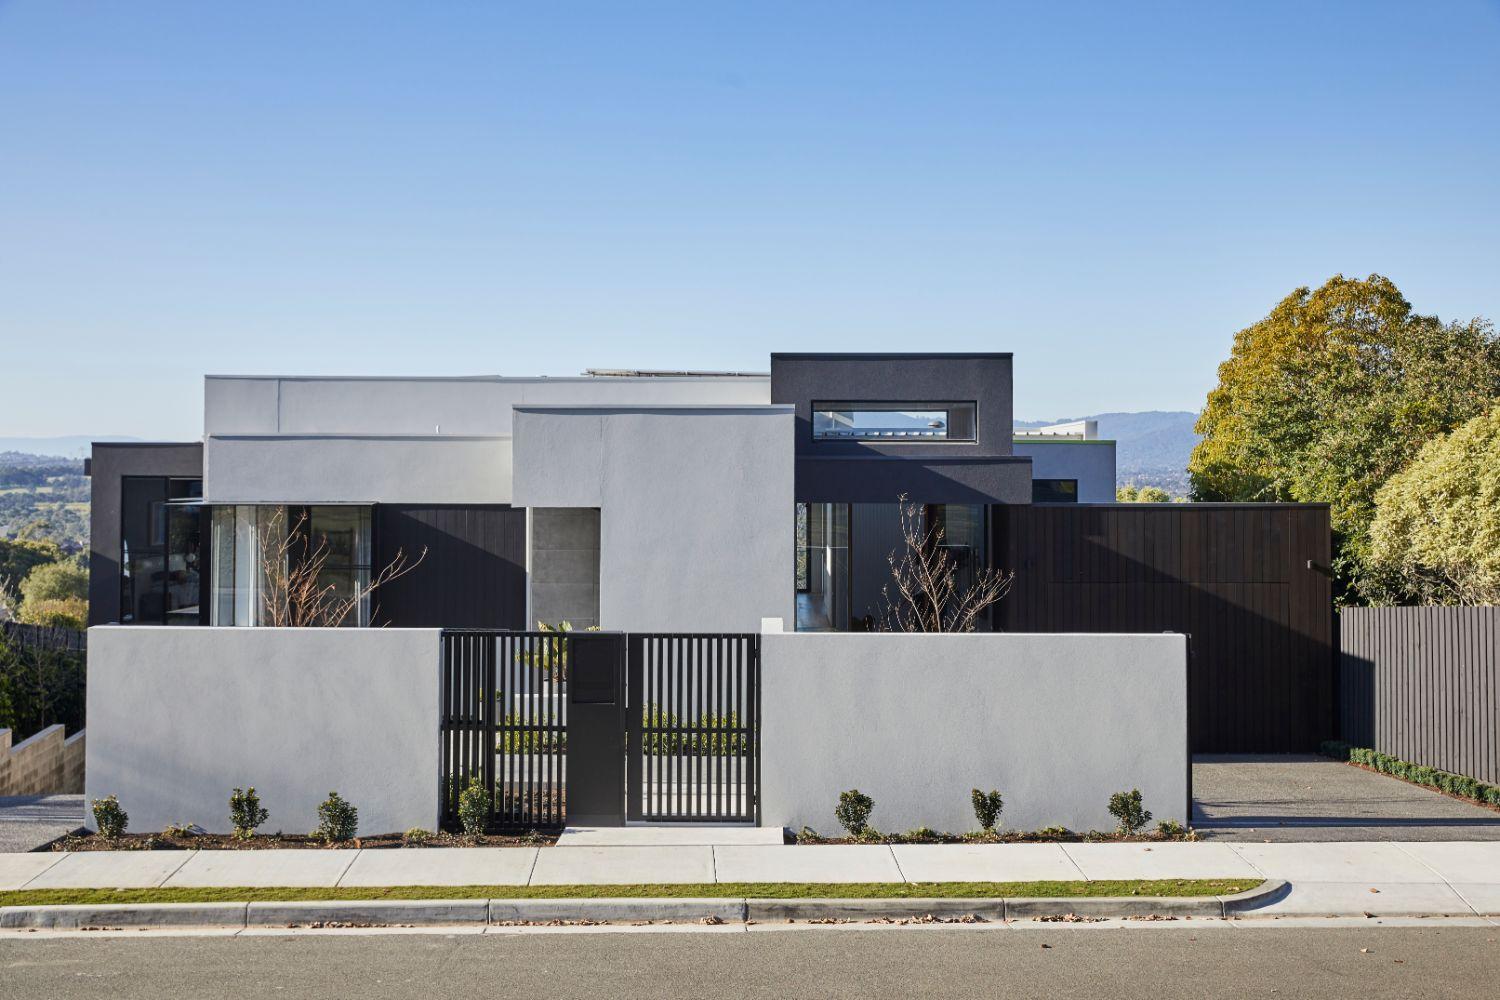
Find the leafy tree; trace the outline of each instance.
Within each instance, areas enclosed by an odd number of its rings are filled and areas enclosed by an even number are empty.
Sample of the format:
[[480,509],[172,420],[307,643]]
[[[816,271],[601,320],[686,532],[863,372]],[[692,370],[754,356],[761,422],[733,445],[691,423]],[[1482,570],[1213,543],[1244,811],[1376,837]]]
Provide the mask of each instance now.
[[1399,579],[1406,593],[1426,603],[1500,604],[1500,404],[1469,421],[1450,434],[1429,441],[1409,466],[1391,478],[1376,494],[1376,514],[1371,529],[1372,561],[1376,567]]
[[23,604],[17,620],[27,624],[82,630],[87,627],[88,613],[87,601],[76,596],[59,599],[28,600]]
[[45,541],[0,539],[0,580],[7,580],[17,587],[38,566],[63,559],[62,550],[54,543]]
[[24,603],[36,601],[59,601],[75,598],[86,600],[88,595],[88,574],[73,561],[59,561],[36,566],[20,584],[20,592]]
[[1267,317],[1236,334],[1230,358],[1219,367],[1219,385],[1211,391],[1196,428],[1202,437],[1188,464],[1195,500],[1329,502],[1338,550],[1334,564],[1343,600],[1389,598],[1389,582],[1371,566],[1369,528],[1374,516],[1376,490],[1409,462],[1426,441],[1487,410],[1500,391],[1500,342],[1488,320],[1442,323],[1436,317],[1417,315],[1391,280],[1375,274],[1361,281],[1337,275],[1315,291],[1301,287],[1281,301]]
[[1132,484],[1117,488],[1117,501],[1133,503],[1168,503],[1172,501],[1170,494],[1165,490],[1156,486],[1144,486],[1138,487]]

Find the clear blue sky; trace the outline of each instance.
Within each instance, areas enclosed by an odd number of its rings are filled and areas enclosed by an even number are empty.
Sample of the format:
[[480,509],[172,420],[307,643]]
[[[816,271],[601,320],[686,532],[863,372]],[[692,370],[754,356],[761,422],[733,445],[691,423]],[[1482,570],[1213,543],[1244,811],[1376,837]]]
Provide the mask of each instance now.
[[574,374],[586,366],[764,368],[770,350],[1014,350],[1017,416],[1047,418],[1110,410],[1198,408],[1233,335],[1298,285],[1375,271],[1391,276],[1420,310],[1451,318],[1500,315],[1500,3],[1486,2],[1081,4],[703,3],[92,3],[0,2],[0,435],[87,434],[189,439],[200,433],[203,372]]

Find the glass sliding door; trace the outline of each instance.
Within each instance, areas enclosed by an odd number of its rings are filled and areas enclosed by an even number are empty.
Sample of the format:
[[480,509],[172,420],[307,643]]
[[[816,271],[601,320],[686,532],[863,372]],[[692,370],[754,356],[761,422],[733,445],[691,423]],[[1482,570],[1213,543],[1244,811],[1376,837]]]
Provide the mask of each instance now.
[[[891,560],[900,561],[908,557],[899,504],[889,503],[810,503],[799,505],[796,524],[797,552],[796,630],[801,631],[869,631],[881,628],[888,602],[895,600]],[[917,506],[918,533],[952,563],[957,590],[961,593],[971,587],[987,560],[985,507],[981,505],[931,504]],[[987,630],[990,624],[981,621],[978,628]]]
[[213,507],[212,536],[214,575],[210,612],[212,625],[263,626],[286,618],[295,599],[288,591],[288,576],[313,561],[321,562],[310,588],[325,605],[357,599],[355,608],[340,624],[352,626],[368,626],[371,615],[369,588],[371,569],[370,507],[366,506],[335,506],[229,505]]

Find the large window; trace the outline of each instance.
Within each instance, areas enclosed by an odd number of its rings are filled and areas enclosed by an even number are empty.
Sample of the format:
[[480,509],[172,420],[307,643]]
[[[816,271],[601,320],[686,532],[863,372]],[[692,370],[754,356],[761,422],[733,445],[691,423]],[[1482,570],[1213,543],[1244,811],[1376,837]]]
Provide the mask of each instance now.
[[[879,627],[892,581],[891,559],[905,556],[899,504],[863,503],[807,503],[805,523],[799,510],[797,535],[798,553],[796,624],[797,631],[870,631]],[[919,513],[924,534],[931,528],[941,528],[941,545],[953,561],[958,590],[966,590],[986,563],[985,507],[981,505],[923,504]]]
[[229,505],[212,507],[212,542],[214,573],[210,621],[216,625],[254,626],[268,624],[267,602],[282,596],[275,593],[289,561],[321,560],[315,588],[333,600],[344,600],[358,594],[358,606],[342,624],[365,627],[371,620],[369,588],[371,568],[370,507],[364,506],[317,506]]
[[841,440],[907,442],[971,442],[975,440],[975,404],[971,402],[813,402],[812,429],[814,439],[821,441]]
[[197,625],[200,620],[200,583],[202,574],[199,523],[202,507],[194,501],[202,495],[201,480],[160,477],[124,477],[121,484],[120,623]]

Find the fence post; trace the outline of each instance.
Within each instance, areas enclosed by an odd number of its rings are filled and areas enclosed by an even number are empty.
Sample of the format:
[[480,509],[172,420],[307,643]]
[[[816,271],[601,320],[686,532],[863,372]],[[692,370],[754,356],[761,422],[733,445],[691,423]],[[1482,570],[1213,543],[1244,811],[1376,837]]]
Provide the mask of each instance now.
[[569,825],[618,827],[625,824],[625,715],[624,706],[626,635],[618,632],[574,633],[569,636],[568,690],[569,710],[567,752],[567,814]]

